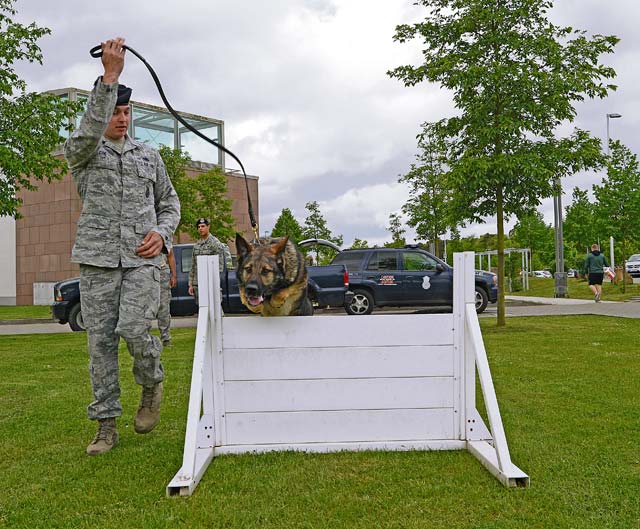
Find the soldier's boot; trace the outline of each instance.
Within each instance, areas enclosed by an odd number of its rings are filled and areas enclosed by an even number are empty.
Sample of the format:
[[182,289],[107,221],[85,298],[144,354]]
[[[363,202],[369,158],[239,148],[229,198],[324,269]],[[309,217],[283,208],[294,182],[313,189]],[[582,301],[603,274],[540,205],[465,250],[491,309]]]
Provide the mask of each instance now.
[[136,433],[145,434],[153,430],[160,418],[160,407],[163,389],[162,382],[150,386],[143,386],[140,404],[134,420],[134,428]]
[[104,454],[104,453],[108,452],[118,444],[118,433],[116,429],[116,422],[115,418],[98,419],[98,430],[92,442],[87,446],[86,453],[91,456]]

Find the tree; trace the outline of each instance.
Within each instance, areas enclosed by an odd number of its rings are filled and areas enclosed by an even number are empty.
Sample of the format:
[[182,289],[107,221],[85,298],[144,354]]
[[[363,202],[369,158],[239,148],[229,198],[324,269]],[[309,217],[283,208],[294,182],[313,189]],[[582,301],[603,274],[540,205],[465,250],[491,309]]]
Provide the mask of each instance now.
[[512,243],[517,247],[530,249],[531,253],[531,265],[532,269],[537,269],[552,268],[555,264],[555,237],[554,230],[550,225],[545,223],[542,214],[536,210],[530,213],[522,215],[514,227],[509,233]]
[[386,229],[392,234],[392,242],[385,244],[385,247],[402,248],[406,245],[406,240],[404,234],[406,231],[402,226],[401,218],[398,214],[392,213],[389,217],[389,227]]
[[418,137],[418,148],[422,151],[416,157],[419,163],[411,165],[409,172],[398,180],[408,184],[410,197],[406,204],[402,207],[402,211],[408,215],[408,224],[416,229],[418,238],[431,242],[437,255],[442,255],[439,246],[441,236],[451,229],[456,227],[458,223],[451,218],[448,198],[450,194],[443,159],[446,148],[442,138],[433,135],[429,124],[423,124],[424,131]]
[[[310,212],[306,218],[302,230],[304,238],[309,239],[313,238],[326,240],[334,243],[341,247],[343,243],[343,235],[333,236],[331,230],[326,226],[326,221],[320,211],[319,205],[317,201],[307,202],[305,208]],[[328,264],[335,253],[329,247],[317,245],[316,250],[316,260],[317,264]]]
[[12,0],[0,0],[0,216],[9,215],[20,218],[19,209],[23,201],[16,194],[22,189],[33,191],[37,189],[37,182],[59,180],[67,171],[66,160],[54,157],[51,152],[64,141],[59,131],[70,129],[70,121],[81,110],[81,105],[49,94],[27,93],[27,84],[15,71],[13,65],[19,61],[42,64],[43,57],[36,40],[50,33],[49,29],[36,26],[33,22],[27,26],[14,22],[11,17],[16,15]]
[[[445,144],[444,162],[451,199],[452,217],[480,223],[488,216],[495,216],[497,226],[498,280],[504,285],[504,220],[537,208],[542,199],[558,191],[560,178],[585,168],[596,167],[603,163],[600,142],[585,132],[576,129],[571,136],[557,139],[555,135],[560,125],[575,120],[574,103],[588,97],[605,97],[615,86],[602,82],[615,76],[614,69],[598,64],[600,55],[613,52],[617,37],[596,35],[589,39],[584,32],[552,25],[547,19],[547,12],[552,6],[552,0],[417,0],[430,12],[425,20],[417,24],[397,26],[394,40],[403,43],[418,37],[424,39],[423,64],[401,66],[387,73],[411,87],[424,80],[437,83],[452,92],[457,115],[431,124],[428,132]],[[505,326],[504,288],[499,292],[497,325]]]
[[589,247],[599,239],[599,224],[595,204],[590,201],[588,196],[588,192],[575,187],[572,193],[572,202],[565,210],[565,218],[563,224],[563,237],[567,246],[569,246],[569,255],[576,255],[575,259],[571,262],[573,267],[582,272],[585,256],[589,251]]
[[304,239],[302,232],[302,228],[299,223],[295,218],[289,208],[284,208],[277,220],[271,233],[271,237],[279,237],[288,236],[292,242],[296,243],[296,244]]
[[640,174],[638,161],[636,155],[618,141],[612,141],[610,145],[610,154],[607,175],[600,186],[594,184],[593,191],[598,203],[597,210],[597,216],[608,237],[613,237],[621,251],[622,263],[629,256],[640,239]]
[[360,238],[355,238],[354,241],[350,247],[350,249],[358,249],[362,248],[364,249],[369,248],[369,245],[368,241],[359,239]]
[[206,217],[210,219],[210,232],[224,243],[235,237],[235,220],[232,214],[232,204],[230,199],[226,196],[227,186],[226,176],[218,166],[208,171],[191,177],[185,172],[191,161],[189,154],[166,146],[161,146],[159,151],[181,203],[181,217],[177,232],[187,232],[192,238],[197,239],[199,235],[195,223],[199,217]]

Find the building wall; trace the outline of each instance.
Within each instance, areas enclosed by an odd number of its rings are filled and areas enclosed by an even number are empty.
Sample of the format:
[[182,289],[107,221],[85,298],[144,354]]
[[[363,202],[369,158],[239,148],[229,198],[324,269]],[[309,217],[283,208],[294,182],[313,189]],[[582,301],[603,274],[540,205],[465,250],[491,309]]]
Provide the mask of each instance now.
[[0,217],[0,245],[3,249],[0,253],[0,305],[15,305],[16,301],[16,235],[15,220],[11,217]]
[[[79,265],[70,262],[71,251],[75,239],[76,225],[81,209],[81,202],[71,177],[68,173],[61,180],[48,183],[38,183],[38,190],[33,192],[20,191],[19,196],[24,201],[21,210],[23,218],[15,222],[15,301],[17,305],[30,305],[34,303],[34,283],[49,283],[79,276]],[[236,222],[236,231],[247,234],[252,233],[249,219],[244,178],[233,174],[227,174],[227,194],[233,203],[232,211]],[[249,187],[255,214],[258,218],[258,177],[249,177]],[[180,242],[186,242],[190,239],[183,235],[179,237]],[[193,174],[205,171],[197,168],[189,171]],[[235,251],[232,241],[228,241],[233,253]]]

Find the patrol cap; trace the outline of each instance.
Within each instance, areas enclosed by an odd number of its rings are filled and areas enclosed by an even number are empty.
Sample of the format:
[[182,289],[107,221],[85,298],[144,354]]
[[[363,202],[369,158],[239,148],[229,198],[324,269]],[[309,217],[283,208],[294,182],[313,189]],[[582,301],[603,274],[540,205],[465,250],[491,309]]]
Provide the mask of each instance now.
[[210,222],[208,218],[200,217],[202,218],[198,218],[196,222],[196,226],[197,228],[200,224],[204,224],[208,226],[209,226]]
[[121,84],[118,84],[118,95],[116,103],[116,106],[124,106],[129,104],[130,98],[132,93],[132,89]]
[[[132,89],[122,84],[118,84],[118,91],[116,105],[114,106],[124,106],[129,104],[130,98],[132,93]],[[94,86],[96,86],[101,77],[98,77],[94,83]]]

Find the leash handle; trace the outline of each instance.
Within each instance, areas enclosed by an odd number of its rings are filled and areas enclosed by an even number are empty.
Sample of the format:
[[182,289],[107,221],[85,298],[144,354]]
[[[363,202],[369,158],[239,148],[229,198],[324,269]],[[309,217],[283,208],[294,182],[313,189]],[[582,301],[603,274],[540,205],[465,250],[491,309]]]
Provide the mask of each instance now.
[[[161,98],[166,107],[175,118],[190,131],[196,135],[232,157],[239,165],[244,176],[247,196],[249,218],[254,233],[258,234],[258,226],[252,206],[251,198],[249,193],[248,180],[247,174],[241,161],[232,151],[208,137],[194,127],[181,117],[172,107],[166,97],[159,79],[157,75],[151,66],[143,56],[127,45],[122,45],[123,49],[130,51],[133,54],[146,66],[152,77],[155,83]],[[94,58],[100,58],[102,55],[102,48],[100,44],[90,49],[89,54]]]

